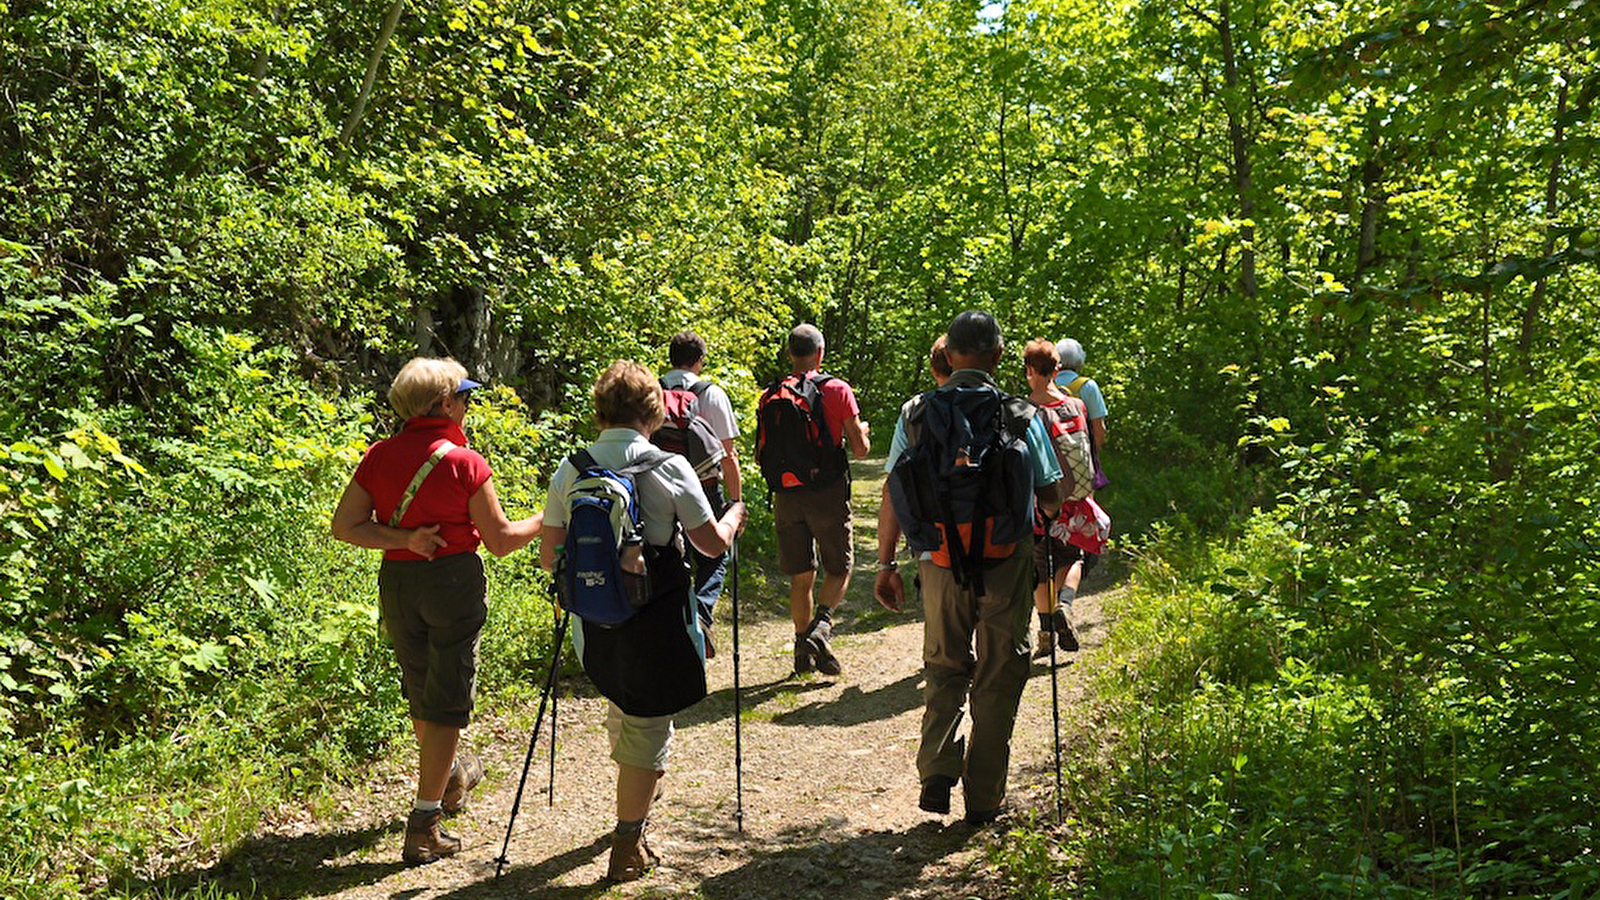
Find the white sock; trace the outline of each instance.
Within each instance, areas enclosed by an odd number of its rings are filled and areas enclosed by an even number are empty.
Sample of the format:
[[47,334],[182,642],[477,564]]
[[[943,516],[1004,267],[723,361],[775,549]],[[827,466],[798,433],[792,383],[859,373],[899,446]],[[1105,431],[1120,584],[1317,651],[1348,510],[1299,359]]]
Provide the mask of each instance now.
[[413,806],[413,811],[418,812],[429,812],[441,809],[441,800],[427,800],[415,799]]

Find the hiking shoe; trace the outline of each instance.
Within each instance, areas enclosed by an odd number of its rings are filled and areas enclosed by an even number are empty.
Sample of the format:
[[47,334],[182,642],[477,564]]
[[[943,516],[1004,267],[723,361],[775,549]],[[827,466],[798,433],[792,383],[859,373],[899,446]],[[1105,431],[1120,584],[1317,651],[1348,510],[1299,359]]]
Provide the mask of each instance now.
[[614,882],[624,882],[636,880],[644,875],[659,863],[659,858],[653,853],[648,845],[642,825],[638,832],[628,835],[623,835],[613,832],[611,853],[609,859],[606,880]]
[[484,774],[484,768],[481,762],[474,754],[463,752],[457,754],[441,802],[441,810],[448,815],[453,815],[459,812],[464,804],[466,793],[470,791],[481,781]]
[[950,813],[952,790],[956,783],[956,779],[941,775],[934,775],[925,780],[922,784],[918,807],[924,811],[941,815]]
[[1037,637],[1034,650],[1031,657],[1035,660],[1049,657],[1051,652],[1051,642],[1054,635],[1049,631],[1041,630],[1037,632]]
[[831,619],[820,617],[813,620],[806,637],[817,671],[827,676],[839,676],[843,669],[831,649]]
[[794,644],[794,673],[799,674],[806,674],[814,670],[811,646],[806,635],[797,635]]
[[413,810],[408,817],[404,838],[402,854],[403,861],[409,865],[425,864],[456,854],[462,845],[459,839],[443,831],[441,827],[442,809],[423,811]]
[[984,810],[968,810],[964,816],[964,820],[968,825],[981,828],[1002,820],[1006,815],[1009,808],[1003,803],[996,807]]
[[1081,648],[1072,628],[1063,611],[1058,609],[1055,614],[1054,633],[1060,649],[1065,652],[1076,652]]

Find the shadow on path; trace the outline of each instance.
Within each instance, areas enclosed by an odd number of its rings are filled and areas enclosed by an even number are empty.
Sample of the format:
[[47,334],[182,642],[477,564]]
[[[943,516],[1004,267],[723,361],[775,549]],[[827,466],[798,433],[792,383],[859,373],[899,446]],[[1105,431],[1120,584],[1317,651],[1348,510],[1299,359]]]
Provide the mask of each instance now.
[[823,702],[811,702],[792,710],[774,716],[771,721],[778,725],[808,727],[820,725],[833,726],[851,726],[893,717],[910,710],[921,707],[923,700],[919,685],[922,676],[920,672],[915,672],[872,691],[864,691],[856,684],[847,685],[837,698]]
[[228,891],[265,900],[285,900],[334,893],[354,886],[375,884],[405,867],[399,860],[326,863],[374,845],[403,827],[398,820],[354,831],[307,834],[295,837],[264,835],[243,841],[211,867],[172,874],[152,882],[136,882],[128,885],[129,893],[174,898],[196,895],[211,896]]
[[[805,681],[789,676],[780,679],[741,687],[741,708],[747,713],[758,706],[784,696],[802,694],[831,687],[830,682],[818,680]],[[704,699],[673,718],[679,728],[710,723],[730,718],[733,711],[733,690],[731,686],[711,693]]]
[[965,825],[925,822],[906,832],[870,832],[843,837],[825,838],[805,828],[780,836],[779,843],[800,842],[805,845],[766,852],[759,852],[739,867],[703,880],[698,893],[712,900],[745,900],[752,897],[770,896],[773,885],[789,886],[785,896],[794,900],[815,897],[831,900],[865,900],[901,895],[912,888],[920,888],[930,896],[952,896],[951,890],[942,890],[938,879],[929,879],[924,871],[929,865],[941,861],[980,837],[981,833]]
[[[772,716],[769,721],[775,725],[795,727],[828,726],[851,726],[895,716],[921,705],[920,672],[915,672],[889,684],[868,692],[854,684],[846,685],[838,696],[829,700],[808,702],[796,708]],[[789,676],[783,679],[745,687],[741,691],[741,707],[746,713],[775,699],[787,696],[800,696],[833,687],[834,682],[823,678],[806,679]],[[707,724],[731,718],[733,710],[733,689],[729,687],[715,692],[675,718],[679,728]]]
[[572,900],[600,896],[611,886],[603,882],[588,885],[566,886],[555,885],[551,882],[576,869],[588,864],[610,850],[610,836],[608,832],[599,836],[586,845],[569,850],[533,864],[519,864],[513,859],[498,880],[494,876],[495,863],[485,862],[481,879],[439,897],[454,900],[472,900],[476,898],[568,898]]

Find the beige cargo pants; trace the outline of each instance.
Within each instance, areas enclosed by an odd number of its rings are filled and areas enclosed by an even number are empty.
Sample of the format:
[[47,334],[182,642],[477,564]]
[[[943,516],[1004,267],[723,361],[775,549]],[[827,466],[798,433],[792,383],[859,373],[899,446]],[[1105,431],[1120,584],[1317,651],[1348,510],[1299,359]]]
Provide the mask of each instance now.
[[[1020,699],[1030,670],[1028,634],[1034,576],[1030,542],[1023,541],[1011,558],[984,570],[985,593],[981,598],[956,583],[951,571],[925,559],[919,563],[925,617],[924,662],[924,711],[917,765],[922,781],[938,774],[962,781],[967,812],[993,810],[1005,799],[1011,737]],[[958,735],[965,707],[969,706],[972,721],[967,746]]]

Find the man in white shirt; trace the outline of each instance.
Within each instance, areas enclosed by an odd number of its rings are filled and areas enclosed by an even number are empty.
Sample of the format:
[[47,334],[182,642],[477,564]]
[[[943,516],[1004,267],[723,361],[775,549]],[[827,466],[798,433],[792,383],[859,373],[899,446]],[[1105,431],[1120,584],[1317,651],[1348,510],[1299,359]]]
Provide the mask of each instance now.
[[[707,484],[707,497],[715,514],[720,516],[730,505],[742,499],[740,471],[735,440],[739,433],[739,426],[725,389],[700,377],[708,348],[706,340],[693,331],[683,331],[673,336],[669,343],[669,370],[661,378],[664,389],[694,389],[698,382],[706,381],[706,388],[697,391],[699,414],[722,445],[725,452],[720,464],[721,477],[719,482]],[[709,639],[713,610],[724,584],[728,556],[727,552],[715,557],[706,557],[696,550],[692,554],[694,561],[693,589],[698,601],[702,627],[707,636],[708,657],[715,654]]]

